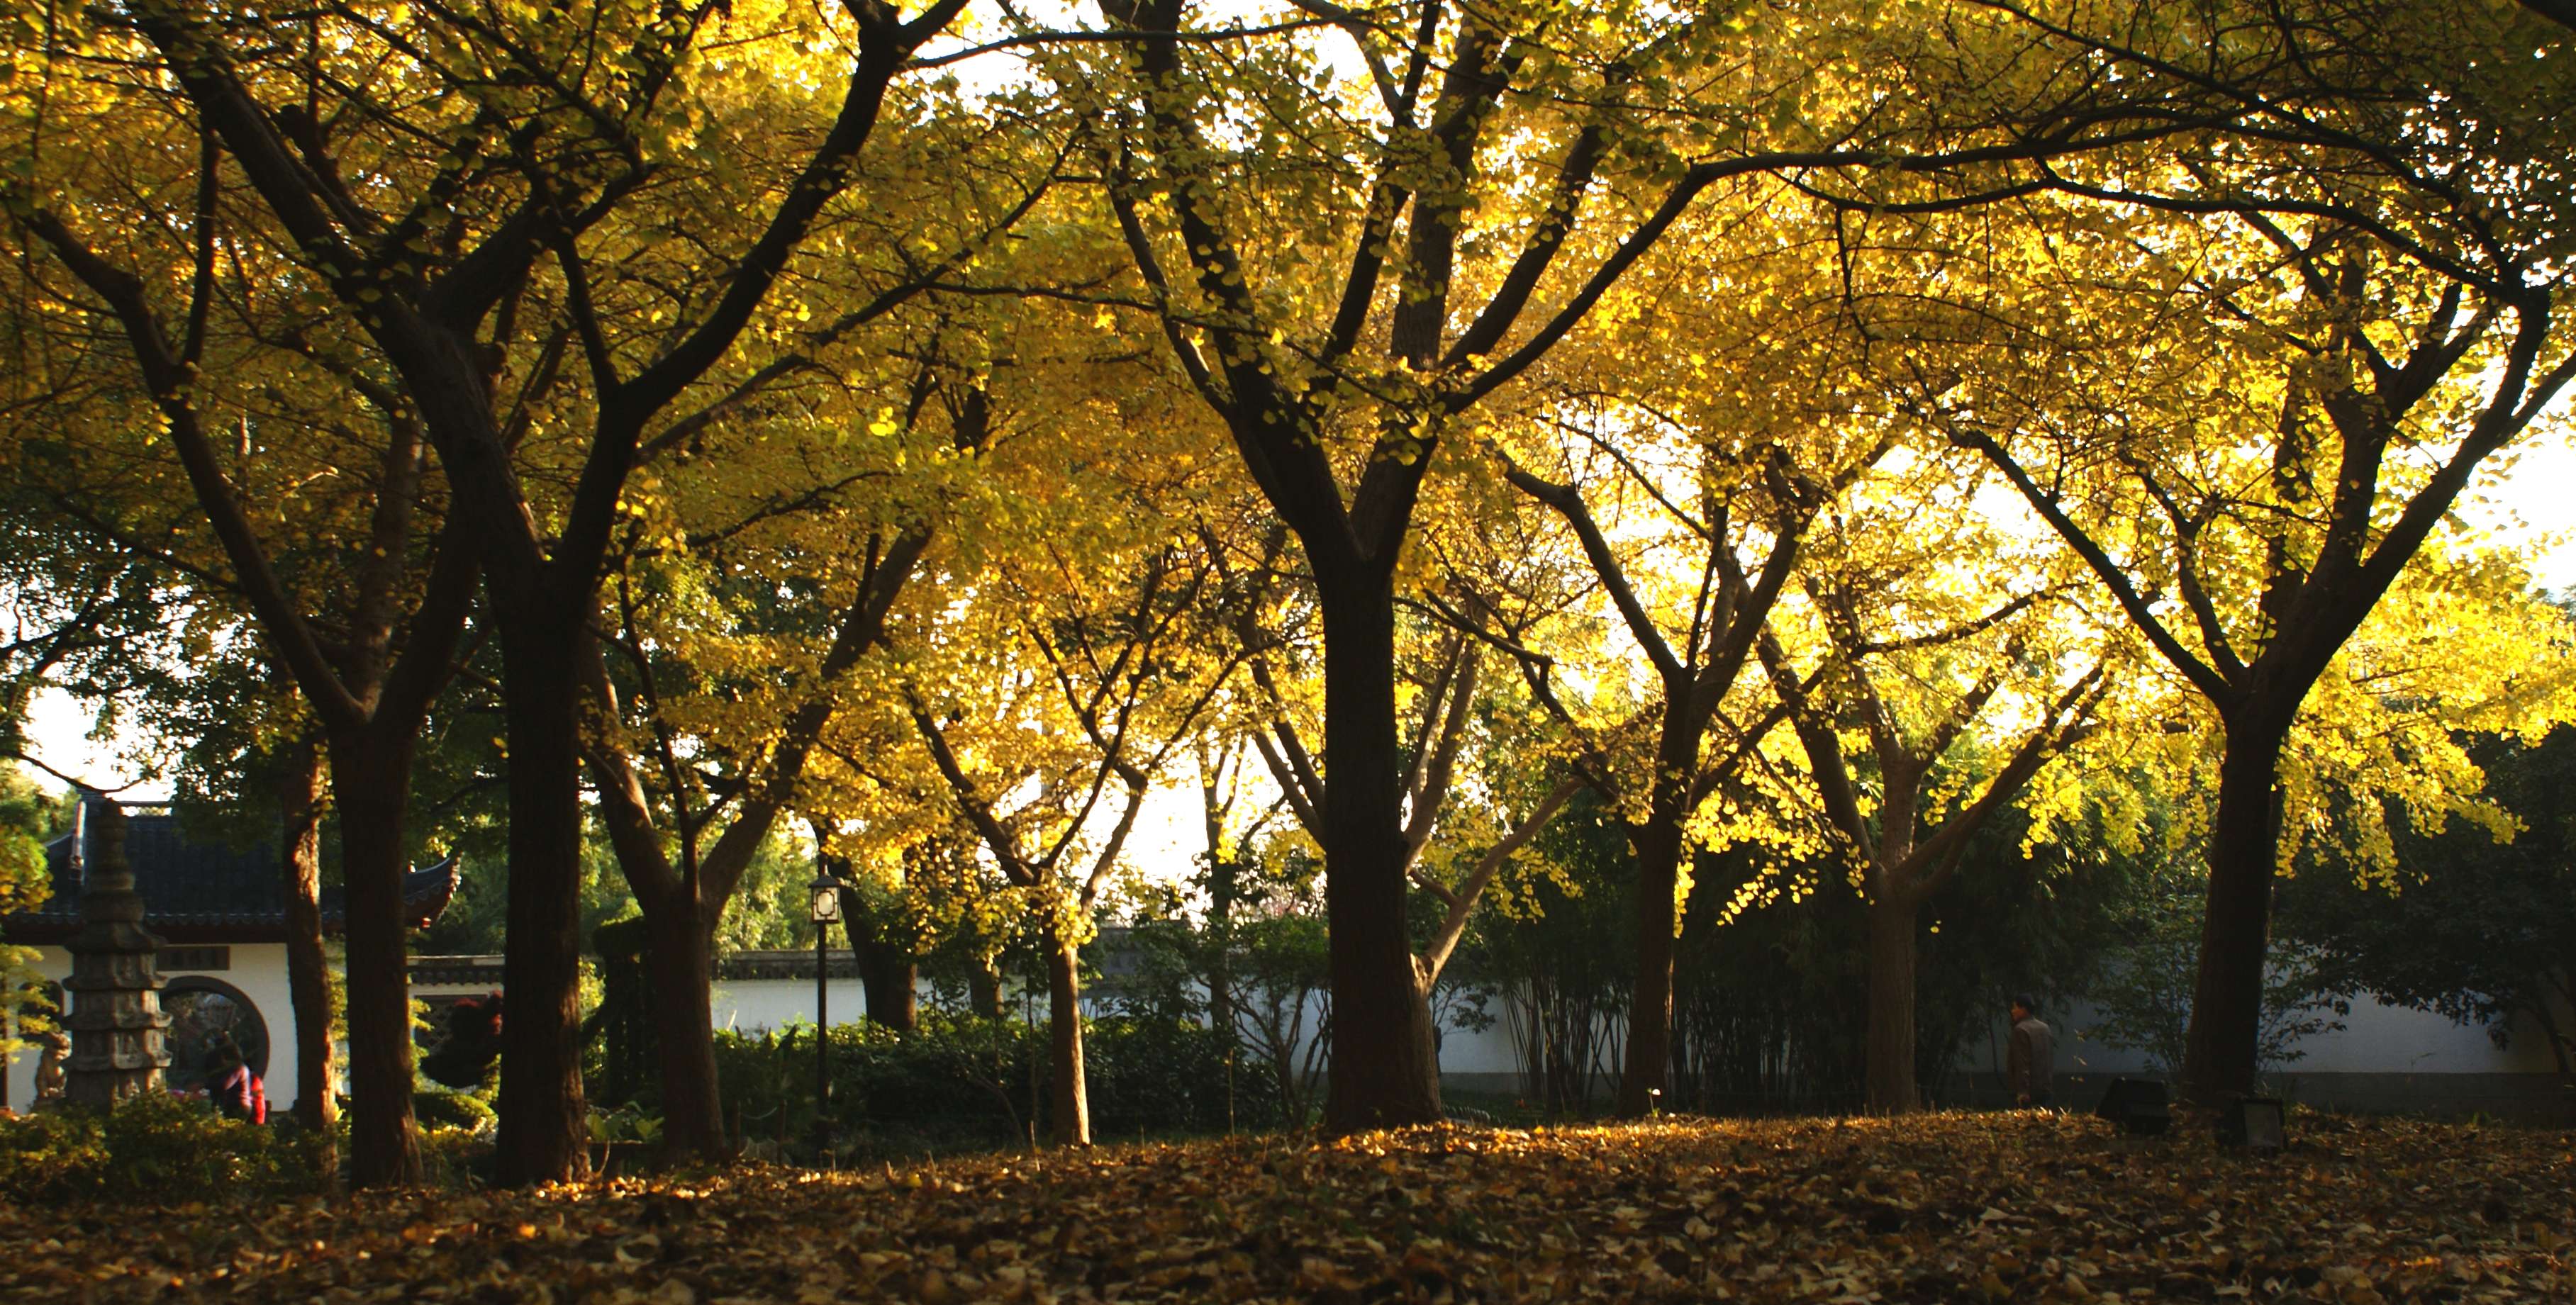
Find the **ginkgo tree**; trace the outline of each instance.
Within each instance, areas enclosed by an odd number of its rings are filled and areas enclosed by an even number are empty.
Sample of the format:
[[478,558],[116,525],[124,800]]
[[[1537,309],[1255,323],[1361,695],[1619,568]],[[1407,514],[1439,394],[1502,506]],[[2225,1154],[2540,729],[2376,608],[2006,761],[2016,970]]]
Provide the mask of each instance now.
[[[638,512],[609,585],[618,617],[594,653],[591,690],[600,711],[583,742],[605,829],[646,920],[655,994],[666,1152],[718,1156],[726,1146],[716,1076],[711,1008],[714,932],[741,880],[783,816],[795,809],[799,781],[844,696],[866,691],[858,682],[930,543],[935,521],[900,501],[864,507],[844,500],[841,488],[869,476],[864,462],[891,463],[899,446],[890,443],[856,467],[767,495],[726,497],[752,510],[695,541],[667,532],[651,547],[642,538],[673,525],[663,512]],[[746,540],[746,520],[787,511],[821,518],[788,542]],[[969,452],[984,432],[970,416],[946,434]]]
[[1103,44],[1057,47],[1036,60],[1086,127],[1106,209],[1127,240],[1149,322],[1306,556],[1324,632],[1323,842],[1336,1015],[1326,1123],[1337,1130],[1426,1121],[1440,1114],[1428,1038],[1409,1001],[1402,762],[1394,680],[1397,578],[1426,478],[1479,409],[1583,325],[1685,213],[1731,180],[1779,170],[1859,191],[1961,195],[2011,187],[2014,163],[2170,130],[2202,109],[2129,103],[2124,88],[2073,77],[2052,41],[1991,40],[2011,20],[1962,5],[1937,24],[1848,23],[1834,6],[1751,24],[1731,15],[1615,5],[1579,19],[1545,4],[1457,7],[1427,0],[1380,12],[1309,2],[1252,29],[1200,21],[1185,0],[1112,0]]
[[1199,717],[1235,668],[1227,660],[1205,664],[1192,636],[1212,570],[1185,535],[1133,552],[1110,550],[1106,575],[1072,567],[1061,552],[1007,568],[977,598],[973,614],[938,635],[939,648],[915,651],[905,710],[951,801],[1034,921],[1047,968],[1053,1135],[1058,1144],[1088,1145],[1091,1138],[1082,1056],[1079,951],[1149,795],[1197,736]]
[[[957,323],[942,311],[894,313],[903,296],[879,286],[859,307],[806,334],[807,350],[764,365],[739,381],[716,412],[639,471],[627,497],[605,637],[594,651],[591,687],[599,712],[583,743],[608,833],[645,916],[657,973],[666,1149],[713,1155],[724,1146],[709,1008],[713,933],[743,874],[784,815],[814,810],[826,831],[839,823],[824,786],[806,785],[806,770],[845,705],[886,700],[899,678],[886,662],[889,626],[932,561],[935,538],[952,583],[983,547],[973,506],[995,491],[992,411],[976,348],[959,351]],[[955,246],[980,246],[1025,211],[1028,192],[988,213],[965,208]]]
[[[2565,59],[2500,63],[2492,53],[2541,39],[2507,13],[2460,25],[2412,10],[2368,31],[2332,29],[2347,45],[2325,66],[2299,59],[2318,34],[2252,14],[2223,59],[2173,53],[2189,26],[2150,29],[2158,45],[2102,47],[2150,76],[2220,86],[2261,110],[2268,128],[2174,169],[2151,157],[2106,158],[2057,170],[2049,184],[2067,199],[2015,213],[2020,230],[1951,231],[1944,245],[1966,256],[1951,284],[1993,286],[1971,310],[2009,335],[1983,350],[1958,344],[1922,363],[1926,407],[1958,443],[1983,455],[2088,568],[2153,648],[2216,712],[2224,740],[2209,842],[2211,875],[2185,1082],[2200,1096],[2250,1089],[2272,880],[2280,861],[2282,752],[2319,682],[2492,457],[2544,426],[2576,373],[2576,333],[2565,323],[2564,166],[2533,106],[2567,97]],[[2409,96],[2402,110],[2377,94],[2401,39]]]
[[[1489,452],[1505,482],[1550,516],[1602,595],[1604,630],[1504,631],[1538,702],[1554,714],[1575,749],[1577,771],[1617,810],[1638,867],[1635,961],[1617,1106],[1630,1116],[1649,1112],[1670,1075],[1674,952],[1690,884],[1684,869],[1705,807],[1733,800],[1727,786],[1789,712],[1758,681],[1738,687],[1773,610],[1801,572],[1803,541],[1820,514],[1897,447],[1899,428],[1889,419],[1847,277],[1820,275],[1857,252],[1831,211],[1784,183],[1763,180],[1713,200],[1668,239],[1663,256],[1634,279],[1634,298],[1589,338],[1557,353],[1511,420],[1497,422]],[[1589,680],[1589,701],[1576,702],[1560,681]]]
[[[892,444],[910,454],[882,472],[907,479],[918,531],[909,562],[920,592],[880,621],[863,679],[845,689],[845,708],[817,724],[822,757],[796,801],[819,829],[826,852],[915,919],[945,921],[939,931],[995,940],[1024,931],[1038,937],[1047,963],[1058,1140],[1089,1142],[1081,1066],[1079,953],[1145,801],[1197,738],[1201,721],[1232,679],[1235,654],[1208,634],[1223,608],[1198,521],[1243,490],[1223,461],[1207,456],[1208,427],[1174,404],[1150,357],[1092,326],[1092,314],[1033,296],[976,293],[952,277],[922,300],[929,326],[901,354],[914,369],[861,445],[912,429],[948,433],[945,442]],[[1101,236],[1042,206],[1010,250],[986,259],[976,273],[1000,280],[1083,277]],[[820,559],[849,519],[826,512],[799,549]],[[1104,445],[1103,430],[1128,432],[1124,446]]]
[[[1081,256],[1087,236],[1046,219],[1057,160],[1042,136],[1012,148],[983,148],[1006,109],[966,112],[938,85],[901,92],[893,107],[908,129],[879,145],[846,198],[816,216],[808,256],[782,272],[776,305],[754,323],[760,342],[709,368],[701,387],[710,397],[645,440],[619,503],[598,639],[582,652],[591,700],[582,745],[610,842],[643,912],[657,998],[666,1154],[716,1156],[724,1150],[709,1003],[713,935],[740,881],[786,814],[818,806],[804,779],[835,713],[888,687],[880,666],[889,622],[921,575],[934,536],[952,536],[952,565],[976,556],[972,514],[997,482],[977,464],[991,434],[985,383],[999,327],[977,315],[997,279],[1040,277]],[[687,241],[618,242],[591,258],[600,282],[649,286],[687,280],[703,255]],[[619,304],[600,294],[592,309],[618,335],[664,331],[669,305],[647,293]],[[722,213],[641,213],[678,228],[722,225]],[[1034,337],[998,347],[1043,350]]]
[[[889,4],[852,0],[837,17],[794,7],[759,10],[602,0],[579,13],[368,3],[325,6],[289,40],[238,40],[273,26],[265,12],[148,2],[100,13],[101,32],[159,67],[116,106],[119,113],[193,118],[277,230],[297,291],[325,305],[432,450],[482,561],[489,618],[502,651],[512,865],[500,1151],[503,1179],[520,1183],[579,1174],[588,1159],[576,1044],[581,655],[627,479],[653,430],[740,342],[822,213],[847,187],[914,52],[954,20],[964,0],[945,0],[909,20]],[[673,213],[700,257],[649,283],[609,277],[623,247],[660,240],[646,210]],[[158,386],[166,411],[186,408],[192,377],[174,366]],[[787,92],[804,66],[832,90],[821,105]],[[732,25],[764,34],[757,50],[704,39]],[[659,307],[659,329],[629,333],[624,322]]]
[[[423,430],[396,391],[292,285],[293,258],[283,233],[233,194],[223,152],[213,138],[150,110],[161,95],[154,62],[126,43],[76,24],[50,32],[42,53],[65,58],[87,41],[110,76],[58,87],[40,78],[41,110],[23,123],[30,136],[77,129],[89,143],[80,152],[28,143],[31,168],[7,184],[9,228],[28,257],[12,261],[13,400],[41,418],[15,427],[22,495],[52,519],[58,548],[125,558],[202,597],[184,626],[207,645],[243,621],[256,624],[270,665],[301,694],[329,759],[348,899],[352,1091],[362,1104],[353,1133],[353,1175],[361,1185],[417,1178],[402,892],[413,753],[431,700],[447,680],[474,593],[478,559],[439,495]],[[318,912],[319,855],[299,855],[289,877],[295,941],[289,963],[299,1011],[323,1040],[330,1030]],[[173,686],[136,660],[128,667],[131,686],[201,695],[229,676],[254,700],[271,697],[265,670],[208,658],[188,686]],[[298,1101],[328,1120],[330,1056],[323,1054]],[[319,820],[312,768],[305,767],[303,815]],[[318,853],[301,818],[289,851]]]
[[[1435,993],[1498,875],[1587,782],[1558,762],[1545,740],[1500,728],[1510,684],[1488,682],[1486,667],[1502,662],[1493,645],[1516,646],[1490,629],[1523,630],[1577,600],[1564,589],[1571,571],[1477,509],[1484,505],[1474,493],[1453,497],[1438,487],[1445,502],[1426,513],[1453,527],[1416,556],[1427,576],[1401,621],[1396,674],[1400,708],[1409,718],[1403,738],[1403,869],[1411,885],[1434,904],[1423,928],[1409,941],[1411,1028],[1435,1037]],[[1295,600],[1302,577],[1282,572],[1284,532],[1274,526],[1262,539],[1257,567],[1236,573],[1249,589],[1231,610],[1228,628],[1242,650],[1244,669],[1227,737],[1259,757],[1278,793],[1277,803],[1310,845],[1322,845],[1327,785],[1311,746],[1317,703],[1286,667],[1313,635],[1310,606]],[[1216,791],[1202,787],[1212,860],[1225,857]],[[1437,1073],[1436,1044],[1419,1062],[1426,1073]]]
[[1781,607],[1761,636],[1759,654],[1774,691],[1786,706],[1806,763],[1798,789],[1861,888],[1866,932],[1865,1107],[1893,1114],[1917,1108],[1916,974],[1924,905],[1958,874],[1978,834],[2065,750],[2099,725],[2102,702],[2120,676],[2111,663],[2118,641],[2068,597],[2049,550],[2013,538],[1973,506],[1980,478],[1953,455],[1916,457],[1853,485],[1809,546],[1798,580],[1800,601]]
[[[1645,1110],[1668,1071],[1672,957],[1694,850],[1768,835],[1840,839],[1895,940],[1963,842],[2099,705],[2087,603],[2001,592],[2085,573],[2217,723],[2170,704],[2158,741],[2176,768],[2215,764],[2208,921],[2189,1075],[2203,1092],[2244,1086],[2271,878],[2339,789],[2495,822],[2451,728],[2530,730],[2559,712],[2554,626],[2513,569],[2443,523],[2482,471],[2555,420],[2576,367],[2567,325],[2569,32],[2558,6],[2234,5],[1789,4],[1749,12],[1523,3],[1196,10],[1183,0],[1109,0],[1050,32],[1008,7],[990,19],[1030,76],[1007,87],[945,82],[964,7],[590,0],[550,8],[333,0],[309,11],[140,0],[6,20],[7,458],[74,582],[136,559],[206,598],[190,634],[258,633],[324,738],[349,861],[359,1180],[414,1179],[397,884],[415,739],[476,617],[495,645],[512,820],[501,1176],[563,1178],[585,1167],[574,1012],[584,768],[664,969],[666,1138],[677,1153],[721,1151],[707,1003],[716,919],[782,815],[806,814],[829,852],[900,892],[907,858],[988,922],[1025,917],[1047,933],[1062,1131],[1082,1139],[1077,950],[1147,795],[1196,750],[1202,780],[1258,764],[1326,868],[1334,1130],[1431,1120],[1441,1111],[1428,997],[1483,891],[1581,784],[1615,808],[1641,871],[1623,1109]],[[1912,1101],[1893,985],[1871,1091],[1890,1108]],[[2027,538],[2063,541],[2042,582],[1990,568]],[[1232,865],[1220,782],[1204,783],[1211,866]],[[1968,464],[1998,476],[2036,526],[1994,514]],[[2367,802],[2352,850],[2385,859]]]

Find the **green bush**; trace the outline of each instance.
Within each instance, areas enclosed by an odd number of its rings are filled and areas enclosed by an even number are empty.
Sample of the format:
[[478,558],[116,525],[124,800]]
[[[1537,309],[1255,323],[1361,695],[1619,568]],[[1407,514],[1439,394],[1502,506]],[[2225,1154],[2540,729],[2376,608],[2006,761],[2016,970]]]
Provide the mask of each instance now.
[[415,1091],[413,1101],[415,1118],[422,1129],[440,1128],[461,1129],[470,1132],[495,1120],[494,1108],[482,1094],[423,1089]]
[[[1018,1022],[931,1014],[908,1036],[872,1023],[837,1024],[829,1030],[833,1129],[867,1152],[906,1154],[1012,1145],[1048,1130],[1051,1078],[1046,1029]],[[1279,1119],[1271,1075],[1240,1051],[1228,1082],[1230,1039],[1212,1030],[1169,1018],[1109,1017],[1085,1022],[1085,1074],[1094,1133],[1105,1139],[1152,1134],[1209,1133],[1270,1127]],[[811,1025],[752,1036],[720,1032],[716,1049],[724,1099],[748,1140],[777,1139],[801,1147],[813,1136],[816,1043]]]
[[[1102,1138],[1176,1132],[1211,1133],[1271,1127],[1280,1122],[1273,1074],[1249,1052],[1221,1033],[1195,1024],[1166,1019],[1106,1018],[1090,1021],[1085,1032],[1085,1075],[1095,1133]],[[1229,1082],[1228,1053],[1235,1057]]]
[[201,1102],[153,1091],[136,1095],[103,1112],[74,1106],[0,1120],[0,1195],[25,1203],[85,1200],[120,1200],[162,1203],[261,1195],[310,1184],[314,1177],[300,1155],[267,1127],[220,1117]]
[[432,1187],[459,1189],[473,1187],[490,1180],[494,1147],[490,1136],[471,1129],[449,1126],[424,1126],[421,1131],[421,1145],[426,1179]]
[[30,1203],[98,1184],[114,1169],[100,1118],[86,1111],[50,1110],[38,1114],[0,1119],[0,1191],[13,1200]]

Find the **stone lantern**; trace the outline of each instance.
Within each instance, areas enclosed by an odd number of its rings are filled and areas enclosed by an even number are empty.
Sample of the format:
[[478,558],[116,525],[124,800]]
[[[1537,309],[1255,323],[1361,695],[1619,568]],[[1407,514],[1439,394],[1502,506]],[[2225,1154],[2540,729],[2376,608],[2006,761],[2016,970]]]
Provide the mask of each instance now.
[[168,1018],[159,1008],[156,957],[162,941],[142,926],[144,907],[124,852],[125,816],[117,802],[100,801],[93,819],[86,795],[76,810],[70,851],[79,872],[82,929],[65,945],[72,957],[72,972],[62,985],[71,999],[63,1024],[71,1036],[64,1095],[68,1101],[105,1108],[139,1092],[159,1090],[170,1059],[163,1040]]

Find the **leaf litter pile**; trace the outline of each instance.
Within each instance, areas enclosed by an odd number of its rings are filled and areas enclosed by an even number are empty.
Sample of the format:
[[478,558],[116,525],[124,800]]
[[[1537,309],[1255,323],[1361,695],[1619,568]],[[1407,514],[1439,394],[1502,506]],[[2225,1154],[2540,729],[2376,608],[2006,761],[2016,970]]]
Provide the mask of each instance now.
[[2220,1151],[2204,1131],[2132,1139],[2093,1119],[1998,1113],[1849,1121],[1681,1122],[1556,1130],[1420,1129],[1327,1143],[1268,1138],[1111,1147],[1079,1155],[1015,1154],[840,1174],[755,1168],[691,1180],[620,1180],[532,1193],[425,1193],[150,1212],[0,1207],[0,1300],[304,1300],[636,1302],[1059,1301],[1714,1299],[1797,1301],[2161,1300],[2576,1301],[2576,1134],[2393,1121],[2298,1119],[2289,1151],[2269,1157]]

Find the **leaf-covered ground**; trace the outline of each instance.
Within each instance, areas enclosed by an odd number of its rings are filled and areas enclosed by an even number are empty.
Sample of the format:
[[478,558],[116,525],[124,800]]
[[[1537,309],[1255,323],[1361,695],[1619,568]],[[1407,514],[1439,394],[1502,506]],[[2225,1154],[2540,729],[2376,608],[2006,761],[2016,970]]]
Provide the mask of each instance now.
[[1075,1157],[1013,1155],[833,1176],[767,1168],[689,1182],[622,1181],[540,1193],[434,1193],[236,1209],[194,1206],[135,1218],[0,1206],[0,1300],[814,1301],[1739,1299],[1744,1300],[2576,1300],[2576,1134],[2378,1121],[2299,1120],[2290,1152],[2270,1158],[2223,1153],[2200,1133],[2132,1140],[2091,1119],[2018,1114],[1929,1116],[1899,1121],[1689,1122],[1547,1131],[1420,1130],[1318,1145],[1279,1138],[1114,1147]]

